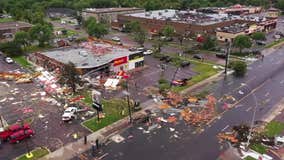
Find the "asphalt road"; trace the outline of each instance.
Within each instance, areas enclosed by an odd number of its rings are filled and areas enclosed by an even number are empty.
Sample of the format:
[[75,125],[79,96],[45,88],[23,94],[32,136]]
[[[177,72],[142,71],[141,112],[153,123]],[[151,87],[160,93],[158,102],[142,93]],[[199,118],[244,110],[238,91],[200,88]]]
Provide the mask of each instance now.
[[229,129],[233,126],[242,123],[250,124],[255,107],[256,110],[256,115],[255,120],[260,120],[263,116],[268,113],[271,108],[284,97],[283,88],[284,90],[284,47],[264,58],[264,61],[258,61],[250,65],[248,73],[245,78],[234,78],[229,75],[226,79],[215,84],[215,89],[213,93],[218,98],[225,94],[233,95],[237,101],[237,105],[232,109],[227,111],[209,125],[205,127],[205,131],[200,134],[193,134],[193,128],[183,123],[180,123],[174,126],[175,130],[179,132],[179,138],[173,138],[173,133],[169,131],[167,127],[162,126],[162,128],[154,132],[147,134],[143,134],[136,126],[129,129],[122,133],[122,137],[134,136],[133,138],[127,139],[121,143],[112,142],[102,149],[105,155],[103,159],[106,160],[146,160],[144,159],[153,160],[159,159],[168,160],[211,160],[215,159],[223,152],[225,148],[220,148],[220,145],[216,136],[219,132]]

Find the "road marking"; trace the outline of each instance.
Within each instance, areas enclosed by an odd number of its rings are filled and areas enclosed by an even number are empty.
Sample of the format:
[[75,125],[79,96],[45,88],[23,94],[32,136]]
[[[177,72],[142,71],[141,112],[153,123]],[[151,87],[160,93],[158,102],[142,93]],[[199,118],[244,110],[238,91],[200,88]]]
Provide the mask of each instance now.
[[109,153],[105,153],[105,154],[99,157],[98,159],[102,159],[108,155],[109,155]]
[[[231,108],[233,108],[245,99],[258,90],[266,84],[264,83],[266,83],[271,79],[268,79],[265,81],[257,87],[251,91],[245,96],[243,97],[239,100],[233,104],[232,104]],[[224,111],[217,116],[216,116],[206,123],[208,125],[214,121],[220,116],[221,117],[226,111],[225,109]]]
[[229,126],[230,125],[227,125],[220,131],[224,132]]
[[251,107],[250,107],[246,109],[246,112],[248,112],[253,108]]

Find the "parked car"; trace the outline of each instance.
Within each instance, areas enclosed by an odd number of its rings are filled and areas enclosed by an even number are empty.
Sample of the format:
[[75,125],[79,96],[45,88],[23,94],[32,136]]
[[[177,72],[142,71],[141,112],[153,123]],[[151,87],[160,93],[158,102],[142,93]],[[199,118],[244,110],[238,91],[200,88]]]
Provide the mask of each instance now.
[[141,47],[140,47],[136,49],[138,50],[137,51],[145,52],[147,50],[145,48]]
[[188,61],[184,61],[179,65],[184,68],[185,67],[189,66],[190,64],[190,62]]
[[215,54],[216,56],[216,57],[225,59],[227,55],[226,54],[226,53],[219,52]]
[[184,79],[173,80],[171,83],[172,85],[177,86],[185,86],[187,83],[188,79],[184,78]]
[[165,41],[172,41],[174,39],[171,37],[162,36],[161,35],[160,40]]
[[146,51],[142,53],[145,55],[150,55],[154,52],[151,50],[146,50]]
[[74,107],[68,107],[64,112],[62,116],[62,120],[65,121],[69,121],[73,119],[73,117],[74,119],[78,110],[78,108]]
[[166,63],[168,63],[172,61],[172,58],[168,56],[165,60]]
[[128,49],[130,50],[128,51],[136,51],[137,49],[138,48],[132,47]]
[[32,137],[35,133],[32,129],[28,129],[26,130],[21,130],[14,133],[10,136],[10,138],[9,142],[12,143],[18,143],[23,140],[27,138]]
[[164,61],[170,56],[162,56],[160,59],[160,61]]
[[256,41],[256,44],[259,45],[266,45],[266,42],[264,41]]
[[21,130],[26,130],[30,129],[30,126],[27,124],[22,125],[16,124],[9,126],[7,129],[2,132],[0,132],[0,139],[3,141],[5,141],[11,138],[9,137],[14,133]]
[[5,57],[4,59],[6,63],[10,64],[14,63],[13,59],[9,57]]
[[193,58],[201,60],[204,59],[202,55],[196,54],[195,55],[194,53]]
[[112,37],[112,40],[118,42],[120,41],[120,38],[118,37]]

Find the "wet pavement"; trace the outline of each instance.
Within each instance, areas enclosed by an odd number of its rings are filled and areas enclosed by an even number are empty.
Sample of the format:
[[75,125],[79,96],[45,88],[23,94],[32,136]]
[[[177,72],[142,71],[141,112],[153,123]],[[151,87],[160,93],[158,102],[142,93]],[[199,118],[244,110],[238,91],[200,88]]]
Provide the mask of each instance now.
[[[249,66],[249,69],[246,77],[242,78],[235,78],[229,75],[226,79],[216,83],[212,94],[219,100],[225,94],[232,95],[236,100],[236,102],[233,109],[226,110],[222,116],[218,117],[209,125],[204,127],[204,132],[197,134],[193,134],[193,127],[181,122],[173,126],[168,123],[160,128],[147,133],[141,131],[137,125],[120,134],[127,140],[120,143],[110,142],[98,156],[105,156],[101,159],[118,160],[147,159],[151,160],[158,159],[171,160],[169,159],[186,160],[203,160],[216,159],[226,148],[226,146],[221,147],[216,136],[219,132],[228,130],[233,126],[242,123],[251,124],[253,112],[257,113],[254,120],[259,120],[271,110],[284,96],[284,74],[283,70],[284,58],[284,49],[282,48],[277,50],[273,53],[265,57],[264,61],[258,61]],[[180,134],[174,137],[175,132],[168,130],[171,127]],[[84,156],[88,156],[87,152]]]

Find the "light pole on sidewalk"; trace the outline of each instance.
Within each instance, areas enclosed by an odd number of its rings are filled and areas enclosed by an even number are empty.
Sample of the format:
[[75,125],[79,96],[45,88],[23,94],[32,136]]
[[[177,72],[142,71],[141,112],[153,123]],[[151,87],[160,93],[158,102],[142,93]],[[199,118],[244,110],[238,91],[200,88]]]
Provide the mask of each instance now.
[[[247,145],[246,147],[247,149],[250,143],[250,141],[252,137],[251,138],[252,134],[252,130],[254,126],[255,121],[256,111],[258,107],[257,97],[256,96],[253,92],[253,90],[251,90],[251,92],[255,102],[255,104],[253,108],[253,113],[251,122],[249,130],[249,134],[247,138],[248,139],[247,141]],[[241,85],[246,87],[250,90],[251,89],[247,84],[243,84]]]
[[225,73],[224,71],[226,77],[227,75],[227,71],[228,67],[229,59],[231,48],[231,40],[230,42],[229,40],[228,45],[226,53],[226,57],[225,68]]
[[130,96],[128,84],[128,80],[126,80],[126,89],[127,90],[123,91],[124,96],[125,94],[127,98],[128,110],[130,123],[132,123],[132,116],[130,104],[130,100],[129,96]]

